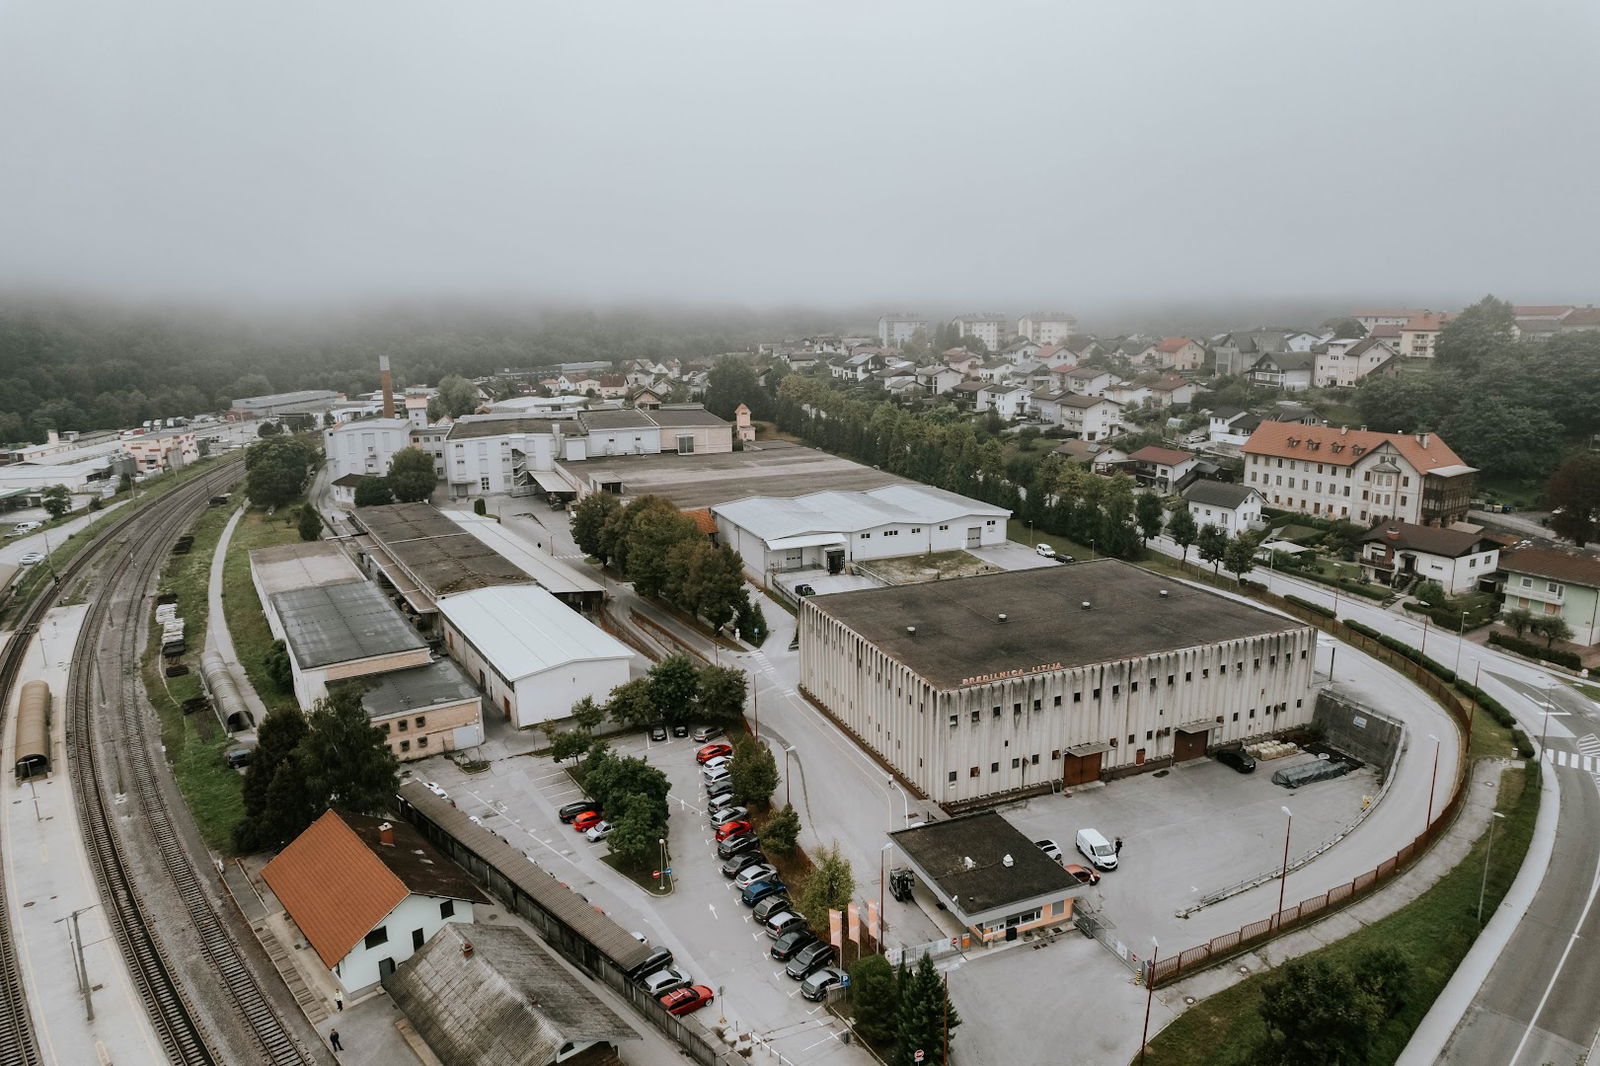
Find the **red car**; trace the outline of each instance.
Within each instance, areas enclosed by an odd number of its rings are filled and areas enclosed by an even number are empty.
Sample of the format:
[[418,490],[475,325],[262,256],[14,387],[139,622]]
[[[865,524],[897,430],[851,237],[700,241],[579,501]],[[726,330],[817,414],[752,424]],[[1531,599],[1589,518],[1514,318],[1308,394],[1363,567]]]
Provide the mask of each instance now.
[[714,743],[704,746],[696,752],[696,761],[702,765],[714,758],[721,756],[732,756],[732,747],[727,744]]
[[705,985],[693,985],[688,987],[678,989],[659,997],[659,1002],[671,1014],[679,1016],[691,1013],[711,1003],[714,998],[714,990]]
[[723,841],[731,837],[749,833],[754,829],[751,822],[743,820],[734,820],[723,823],[717,827],[715,837],[718,842]]
[[1097,885],[1100,879],[1098,872],[1079,864],[1066,864],[1064,870],[1082,884]]
[[589,810],[575,817],[572,822],[573,829],[579,832],[584,832],[603,821],[601,813],[597,810]]

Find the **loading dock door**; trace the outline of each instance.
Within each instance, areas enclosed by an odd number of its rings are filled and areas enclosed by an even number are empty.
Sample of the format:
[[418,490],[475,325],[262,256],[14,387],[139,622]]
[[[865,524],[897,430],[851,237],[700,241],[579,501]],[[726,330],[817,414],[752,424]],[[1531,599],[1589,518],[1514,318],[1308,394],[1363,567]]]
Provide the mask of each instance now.
[[981,546],[981,535],[982,531],[981,527],[969,527],[967,530],[967,547],[977,547]]
[[1080,756],[1064,754],[1063,783],[1067,786],[1081,785],[1098,780],[1101,772],[1102,751]]
[[1204,756],[1207,744],[1208,732],[1189,732],[1179,729],[1174,732],[1174,760],[1179,762]]

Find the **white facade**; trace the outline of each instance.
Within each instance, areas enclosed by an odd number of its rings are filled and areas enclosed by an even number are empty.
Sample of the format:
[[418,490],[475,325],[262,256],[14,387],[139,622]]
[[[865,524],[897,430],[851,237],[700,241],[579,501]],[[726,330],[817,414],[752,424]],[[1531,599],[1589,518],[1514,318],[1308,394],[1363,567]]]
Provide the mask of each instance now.
[[[353,994],[377,984],[380,978],[382,965],[386,962],[397,964],[406,960],[447,922],[470,924],[473,920],[473,905],[470,901],[412,893],[392,910],[382,923],[374,928],[363,942],[356,944],[332,969],[347,994]],[[441,915],[445,909],[454,911],[448,918]]]
[[1081,396],[1074,393],[1058,398],[1056,404],[1059,415],[1059,425],[1086,441],[1101,441],[1116,431],[1121,425],[1121,405],[1115,401],[1099,396]]
[[329,476],[336,479],[347,474],[385,477],[394,454],[410,445],[413,426],[408,418],[372,418],[343,422],[324,430],[324,444]]
[[1338,339],[1327,342],[1325,351],[1317,352],[1314,371],[1315,387],[1353,387],[1375,370],[1397,354],[1385,341],[1369,339],[1360,340]]
[[912,339],[918,330],[927,331],[927,320],[918,317],[907,315],[885,315],[880,317],[878,324],[878,333],[880,344],[885,347],[899,347]]
[[1262,508],[1264,502],[1259,492],[1251,489],[1244,500],[1231,507],[1220,501],[1186,499],[1186,504],[1198,526],[1213,525],[1232,536],[1238,532],[1256,530],[1263,526]]
[[1406,545],[1391,545],[1385,541],[1369,541],[1364,545],[1360,560],[1369,578],[1388,579],[1397,566],[1403,573],[1413,573],[1422,579],[1438,582],[1447,594],[1453,596],[1474,591],[1481,580],[1493,574],[1498,566],[1499,548],[1486,540],[1484,549],[1454,556]]
[[558,453],[558,432],[553,426],[540,430],[530,430],[516,419],[506,419],[505,432],[494,432],[473,419],[470,430],[462,430],[467,421],[459,421],[444,445],[444,459],[451,496],[456,499],[471,495],[509,493],[520,488],[519,476],[526,471],[553,469]]
[[1017,333],[1040,345],[1053,345],[1065,343],[1077,325],[1076,320],[1073,316],[1059,312],[1043,312],[1021,317],[1018,322]]
[[1009,384],[994,384],[978,392],[978,405],[981,409],[994,411],[1007,421],[1016,420],[1026,414],[1028,409],[1029,394],[1027,389]]
[[952,324],[957,328],[959,337],[973,337],[981,341],[990,352],[998,352],[1007,342],[1008,319],[998,315],[983,314],[958,317],[952,320]]

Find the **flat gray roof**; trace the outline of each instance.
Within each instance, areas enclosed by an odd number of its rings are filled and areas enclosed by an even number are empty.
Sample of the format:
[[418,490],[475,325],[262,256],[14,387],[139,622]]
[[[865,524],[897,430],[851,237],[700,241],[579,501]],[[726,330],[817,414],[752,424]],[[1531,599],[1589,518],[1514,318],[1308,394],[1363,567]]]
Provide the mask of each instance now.
[[458,419],[451,427],[446,439],[453,441],[507,435],[552,433],[555,422],[548,418],[531,418],[516,416],[491,416]]
[[291,543],[252,550],[249,554],[250,565],[261,588],[269,598],[278,593],[315,586],[364,581],[362,572],[333,541],[316,541]]
[[428,645],[374,584],[362,581],[284,591],[269,597],[285,629],[287,642],[301,668],[312,668],[424,648]]
[[485,587],[532,582],[521,568],[427,503],[406,503],[356,509],[352,518],[368,532],[386,556],[419,580],[430,599]]
[[479,693],[455,663],[447,658],[426,665],[372,675],[330,685],[331,690],[343,684],[357,684],[363,687],[362,706],[370,718],[381,718],[393,715],[424,711],[436,707],[455,704],[479,698]]
[[996,679],[1008,671],[1041,672],[1040,667],[1063,669],[1198,646],[1247,636],[1285,632],[1305,628],[1303,624],[1214,593],[1157,575],[1116,560],[1103,560],[902,586],[857,590],[806,599],[807,607],[833,617],[935,686],[952,689]]
[[610,409],[585,411],[580,413],[578,419],[586,430],[608,430],[634,428],[655,428],[656,424],[642,411],[634,409]]
[[701,408],[677,408],[664,406],[649,411],[648,415],[657,425],[665,428],[680,427],[729,426],[729,422]]
[[649,494],[664,496],[683,510],[708,507],[752,496],[793,497],[824,490],[857,491],[904,483],[906,479],[815,449],[783,441],[764,440],[737,452],[680,455],[665,453],[657,455],[591,458],[581,463],[563,464],[563,469],[574,479],[584,483],[622,482],[625,495],[632,497]]
[[958,900],[963,915],[972,916],[1054,893],[1065,895],[1079,883],[1001,815],[989,810],[892,832],[890,836],[916,866],[950,899]]

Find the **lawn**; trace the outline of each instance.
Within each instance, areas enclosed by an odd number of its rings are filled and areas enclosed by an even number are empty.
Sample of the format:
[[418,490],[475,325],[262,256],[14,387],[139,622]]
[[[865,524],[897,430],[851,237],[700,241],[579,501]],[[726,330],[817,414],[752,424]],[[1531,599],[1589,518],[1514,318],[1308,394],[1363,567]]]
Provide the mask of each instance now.
[[1478,494],[1488,502],[1508,505],[1517,510],[1537,509],[1540,503],[1541,487],[1538,482],[1504,476],[1489,476],[1480,474],[1477,479]]
[[250,509],[242,518],[231,539],[223,574],[224,611],[239,663],[269,711],[297,706],[293,690],[280,687],[267,673],[265,662],[274,642],[250,574],[248,553],[252,549],[299,541],[295,523],[299,507],[293,503],[280,508],[269,518],[262,510]]
[[[1411,964],[1411,996],[1400,1014],[1375,1035],[1369,1064],[1393,1063],[1404,1048],[1416,1027],[1475,940],[1479,927],[1476,915],[1488,836],[1480,837],[1463,861],[1414,901],[1382,919],[1308,956],[1343,963],[1365,949],[1383,946],[1399,947]],[[1268,975],[1255,975],[1191,1007],[1156,1037],[1149,1047],[1149,1066],[1242,1066],[1250,1061],[1250,1052],[1265,1033],[1257,1010]],[[1539,800],[1538,764],[1529,763],[1527,769],[1507,770],[1501,780],[1498,808],[1507,813],[1495,836],[1484,898],[1484,918],[1493,913],[1518,872],[1530,840]]]
[[1090,559],[1094,553],[1089,545],[1080,544],[1066,537],[1046,532],[1035,527],[1031,527],[1028,523],[1014,517],[1007,520],[1007,536],[1009,540],[1032,547],[1040,543],[1048,543],[1060,554],[1071,555],[1080,560]]

